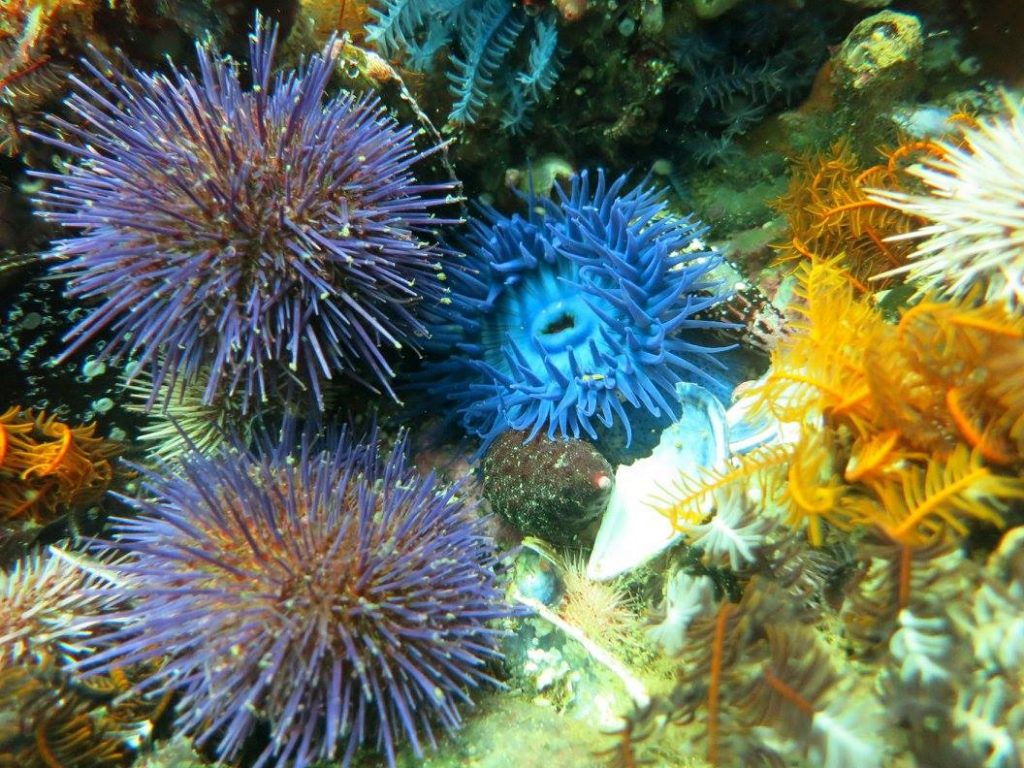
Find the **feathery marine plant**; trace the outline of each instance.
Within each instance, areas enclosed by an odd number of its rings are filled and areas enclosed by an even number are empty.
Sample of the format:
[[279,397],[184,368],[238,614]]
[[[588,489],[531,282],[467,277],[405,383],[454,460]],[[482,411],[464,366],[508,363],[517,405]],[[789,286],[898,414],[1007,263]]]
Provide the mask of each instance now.
[[[112,22],[118,14],[127,13],[126,3],[104,3],[100,0],[1,0],[0,5],[0,156],[17,158],[23,167],[41,167],[51,162],[51,154],[46,147],[28,139],[27,132],[44,128],[46,113],[58,108],[66,93],[69,74],[75,70],[77,59],[88,46],[106,47],[105,39],[96,29],[97,17],[102,15]],[[26,243],[19,253],[0,251],[0,273],[38,262],[37,243],[28,245],[27,232],[12,239],[13,222],[3,213],[2,240],[7,244],[24,239]],[[0,180],[0,198],[5,198],[12,191],[8,172]]]
[[898,324],[888,323],[877,308],[854,291],[854,282],[833,263],[811,262],[800,266],[793,330],[774,350],[771,369],[749,395],[766,417],[791,425],[789,442],[755,450],[726,467],[680,477],[657,506],[680,529],[688,532],[700,524],[711,496],[721,504],[727,491],[752,490],[766,510],[785,518],[790,527],[805,529],[811,545],[819,546],[850,530],[868,531],[908,552],[943,543],[968,534],[971,522],[1002,526],[1007,505],[1024,497],[1024,484],[1014,471],[1024,463],[1024,401],[1021,392],[1024,321],[996,302],[978,305],[971,300],[924,301],[904,312]]
[[[702,24],[695,30],[669,35],[671,57],[680,74],[672,82],[673,97],[666,106],[672,131],[681,136],[684,153],[681,162],[711,165],[736,152],[736,140],[774,113],[797,103],[809,89],[816,73],[826,57],[828,39],[833,33],[833,22],[817,8],[784,8],[774,2],[749,2],[728,15]],[[811,22],[810,14],[819,14]]]
[[869,198],[869,189],[884,189],[896,192],[905,190],[910,177],[905,169],[912,163],[937,151],[932,141],[915,141],[881,152],[881,162],[869,167],[860,162],[846,138],[833,143],[827,152],[797,158],[787,192],[773,202],[773,207],[787,217],[790,232],[788,241],[777,246],[781,253],[780,261],[798,263],[805,259],[828,260],[840,264],[856,279],[862,291],[888,286],[894,280],[870,281],[873,276],[904,265],[913,246],[906,242],[892,242],[892,236],[903,234],[920,226],[922,220]]
[[[453,102],[447,119],[450,126],[476,123],[488,103],[502,107],[501,126],[513,133],[529,128],[531,111],[556,82],[561,68],[557,28],[557,13],[550,7],[533,16],[509,0],[386,0],[381,9],[372,11],[377,20],[369,26],[367,39],[388,56],[400,56],[413,70],[432,71],[438,53],[447,45],[459,52],[451,54],[451,69],[446,73]],[[525,63],[512,64],[520,48],[526,51]],[[529,28],[529,45],[523,45],[524,31]]]
[[642,742],[664,731],[663,721],[693,725],[669,732],[674,740],[686,740],[689,755],[703,752],[707,764],[719,768],[754,765],[808,764],[828,768],[881,768],[887,756],[882,709],[872,691],[858,686],[858,675],[850,669],[849,660],[819,635],[814,626],[823,622],[816,600],[801,599],[764,574],[748,579],[738,600],[715,599],[710,588],[690,590],[682,629],[685,633],[674,689],[668,695],[655,695],[649,705],[628,714],[615,751],[624,759],[615,765],[642,765],[649,753]]
[[450,405],[466,430],[488,443],[506,429],[526,431],[528,440],[543,432],[550,437],[597,437],[596,426],[619,422],[631,439],[629,407],[665,419],[678,413],[675,384],[682,378],[699,381],[726,399],[731,389],[726,366],[715,355],[732,347],[708,345],[707,331],[736,326],[707,316],[730,292],[710,274],[723,258],[700,242],[705,230],[698,222],[668,213],[663,193],[645,182],[629,187],[626,175],[609,183],[601,170],[595,180],[587,171],[573,177],[567,189],[557,185],[557,201],[529,192],[523,199],[527,213],[506,216],[484,205],[462,246],[467,255],[464,268],[450,273],[451,298],[431,320],[431,348],[441,359],[428,363],[421,379],[429,391]]
[[123,449],[119,444],[95,435],[95,424],[70,426],[52,415],[13,406],[0,414],[0,525],[46,524],[75,507],[95,502],[102,497],[114,478],[114,459]]
[[27,26],[21,34],[6,33],[0,27],[0,155],[16,156],[23,149],[22,132],[27,125],[39,125],[40,111],[45,102],[56,100],[61,92],[68,72],[67,67],[56,61],[47,53],[39,29],[34,32]]
[[130,375],[148,373],[152,405],[163,386],[203,378],[205,403],[236,392],[247,408],[289,382],[320,398],[323,381],[339,374],[391,392],[392,369],[385,351],[413,344],[425,331],[416,307],[442,298],[444,252],[430,241],[438,228],[455,222],[432,213],[450,199],[457,183],[419,184],[412,168],[438,149],[416,150],[414,129],[397,125],[372,96],[326,95],[338,54],[332,41],[295,69],[272,75],[276,30],[257,23],[249,48],[252,88],[244,88],[240,64],[216,55],[207,44],[197,43],[198,76],[172,66],[168,74],[146,74],[125,63],[123,72],[97,53],[86,63],[90,82],[73,77],[68,105],[81,119],[74,123],[50,117],[57,134],[37,137],[73,158],[65,174],[34,173],[51,185],[36,196],[44,217],[72,233],[51,248],[54,273],[69,278],[68,296],[92,302],[85,319],[71,330],[65,358],[102,333],[111,338],[100,359],[130,359]]
[[140,744],[154,728],[143,716],[134,720],[128,710],[139,707],[135,700],[114,701],[118,694],[129,693],[125,688],[118,688],[117,683],[125,680],[123,675],[116,681],[110,680],[103,690],[86,689],[58,671],[51,657],[44,657],[43,662],[35,666],[19,665],[0,670],[0,711],[10,715],[0,733],[0,764],[29,768],[53,768],[57,766],[102,766],[106,768],[129,768],[138,756],[131,743]]
[[[52,768],[56,766],[129,766],[135,756],[134,747],[147,736],[160,713],[161,702],[149,706],[130,696],[131,681],[124,673],[83,682],[72,679],[68,666],[88,653],[97,620],[124,607],[109,590],[103,573],[87,573],[78,566],[83,556],[53,547],[46,551],[33,551],[16,561],[8,571],[0,570],[0,712],[4,713],[0,727],[0,764],[25,768]],[[105,556],[93,562],[98,572],[117,564],[117,557]]]
[[[771,370],[747,392],[753,413],[778,420],[781,441],[759,447],[724,464],[681,476],[653,502],[690,539],[670,596],[677,600],[659,638],[683,657],[674,693],[629,717],[616,751],[629,757],[659,717],[705,727],[699,736],[710,764],[725,766],[783,762],[798,748],[810,764],[841,767],[890,765],[894,749],[880,719],[909,723],[916,746],[940,764],[998,756],[994,764],[1016,765],[1020,729],[1019,654],[1008,637],[1019,637],[1021,587],[1004,583],[1024,574],[1020,527],[1006,533],[1007,556],[971,599],[975,547],[961,541],[976,525],[1004,526],[1004,513],[1024,500],[1022,437],[1024,433],[1024,320],[999,301],[981,302],[978,293],[954,300],[925,297],[892,322],[856,287],[857,281],[835,264],[813,259],[799,266],[792,329],[774,348]],[[899,682],[886,670],[872,680],[868,665],[849,662],[850,649],[898,663]],[[837,600],[848,640],[839,651],[820,629],[832,624]],[[736,597],[715,600],[705,574],[723,571]],[[950,632],[953,623],[967,623],[961,636]]]
[[[932,601],[899,612],[897,629],[889,646],[891,660],[879,679],[886,703],[913,735],[911,748],[919,763],[1000,766],[1024,765],[1024,741],[1021,737],[1024,688],[1021,665],[1024,660],[1024,527],[1008,530],[983,567],[976,557],[960,557],[954,567],[932,575]],[[929,738],[919,739],[916,734],[929,734]]]

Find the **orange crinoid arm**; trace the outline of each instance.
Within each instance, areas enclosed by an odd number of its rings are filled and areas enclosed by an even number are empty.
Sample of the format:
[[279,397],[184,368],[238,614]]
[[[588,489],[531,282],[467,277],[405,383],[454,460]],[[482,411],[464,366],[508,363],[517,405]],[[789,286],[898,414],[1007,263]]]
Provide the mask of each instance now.
[[[828,532],[872,527],[893,542],[912,547],[930,546],[967,533],[972,521],[1001,526],[1003,504],[1023,495],[1019,472],[1024,463],[1024,322],[1001,305],[971,294],[954,300],[925,298],[903,311],[898,322],[890,322],[835,261],[812,260],[798,267],[793,329],[774,349],[770,370],[754,389],[757,410],[798,428],[791,447],[782,508],[791,527],[805,528],[813,545],[825,543]],[[688,497],[699,498],[703,487],[688,488]]]
[[70,427],[53,416],[13,407],[0,414],[0,522],[21,519],[45,522],[70,505],[87,502],[99,497],[107,488],[113,476],[111,460],[120,450],[117,444],[95,435],[95,424]]
[[812,261],[800,265],[797,271],[798,285],[795,291],[800,302],[790,309],[796,316],[791,325],[793,332],[779,344],[772,357],[772,366],[758,392],[759,402],[782,421],[800,423],[810,415],[832,413],[853,421],[869,418],[869,393],[863,360],[868,338],[875,327],[883,322],[872,306],[855,295],[854,283],[848,274],[833,262]]

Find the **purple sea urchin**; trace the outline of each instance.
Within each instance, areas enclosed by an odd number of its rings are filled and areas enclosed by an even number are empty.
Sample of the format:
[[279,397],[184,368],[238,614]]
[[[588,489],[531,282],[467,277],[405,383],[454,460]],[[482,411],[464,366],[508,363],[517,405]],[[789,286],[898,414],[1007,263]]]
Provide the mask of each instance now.
[[98,54],[86,65],[96,86],[74,78],[68,106],[81,117],[81,126],[51,117],[59,137],[36,137],[75,157],[66,174],[35,173],[55,185],[36,196],[45,217],[77,233],[56,243],[49,257],[61,262],[54,271],[69,277],[69,295],[98,303],[70,333],[69,355],[103,330],[113,337],[101,357],[132,359],[133,371],[148,370],[154,399],[161,384],[205,376],[205,401],[224,391],[264,399],[279,379],[296,380],[319,398],[322,380],[339,373],[374,381],[390,392],[392,370],[382,349],[398,348],[425,332],[413,306],[441,298],[440,250],[428,241],[432,229],[450,221],[434,218],[431,211],[445,202],[456,183],[418,184],[411,167],[435,150],[416,151],[413,130],[391,120],[373,97],[341,93],[326,100],[326,89],[337,59],[333,42],[294,71],[271,75],[276,32],[259,29],[250,40],[251,89],[243,90],[239,65],[214,54],[205,43],[197,45],[199,76],[173,67],[168,75],[118,70]]
[[548,436],[596,436],[595,421],[609,427],[617,416],[629,434],[630,421],[624,404],[660,417],[676,414],[675,385],[681,378],[695,379],[721,391],[725,387],[713,371],[724,366],[713,356],[729,347],[707,346],[698,334],[708,329],[734,326],[698,317],[725,297],[722,286],[708,277],[722,257],[700,244],[705,229],[691,220],[668,214],[662,193],[643,184],[627,189],[625,175],[608,185],[601,170],[594,185],[587,171],[573,177],[568,191],[557,185],[557,202],[531,194],[525,196],[526,214],[509,217],[484,207],[483,218],[472,222],[465,269],[452,272],[450,301],[431,328],[434,349],[449,358],[430,366],[425,375],[433,392],[452,402],[466,429],[488,441],[506,429],[526,430],[529,440],[544,430]]
[[341,754],[346,766],[359,746],[372,737],[393,767],[397,736],[404,734],[420,755],[422,735],[433,745],[432,722],[452,732],[461,724],[456,704],[470,701],[465,688],[493,682],[482,667],[495,656],[499,632],[486,622],[509,614],[496,575],[496,552],[458,487],[441,488],[432,476],[420,477],[405,464],[403,443],[381,458],[374,443],[360,447],[343,438],[328,451],[303,441],[300,451],[289,452],[290,439],[255,453],[237,446],[212,458],[196,454],[183,458],[177,472],[141,470],[146,499],[128,501],[141,515],[116,521],[116,546],[133,557],[120,571],[114,590],[131,599],[131,608],[112,617],[121,626],[97,641],[98,651],[78,666],[89,673],[167,656],[161,668],[141,685],[144,689],[181,690],[177,727],[227,760],[237,755],[259,721],[267,724],[270,740],[255,764],[300,767]]

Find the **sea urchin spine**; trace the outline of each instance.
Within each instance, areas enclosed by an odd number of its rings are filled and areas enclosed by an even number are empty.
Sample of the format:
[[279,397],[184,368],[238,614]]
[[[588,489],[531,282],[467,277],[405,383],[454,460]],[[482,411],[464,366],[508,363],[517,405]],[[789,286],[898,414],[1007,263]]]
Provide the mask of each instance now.
[[403,443],[381,458],[374,442],[358,446],[343,438],[325,449],[307,440],[294,452],[292,439],[251,452],[238,445],[213,457],[185,456],[178,471],[141,469],[145,499],[127,500],[140,516],[117,520],[116,546],[133,557],[112,581],[133,606],[109,618],[120,626],[96,641],[97,652],[78,665],[87,674],[164,657],[167,661],[140,687],[164,692],[181,691],[176,728],[213,747],[218,758],[228,760],[238,755],[260,721],[267,724],[269,739],[255,765],[300,768],[319,760],[340,758],[346,767],[359,746],[372,739],[394,767],[396,742],[403,735],[421,755],[421,736],[434,745],[433,724],[451,733],[461,724],[457,704],[470,702],[466,689],[493,682],[483,667],[496,656],[500,631],[488,622],[510,614],[497,578],[497,553],[458,486],[441,488],[432,475],[423,478],[405,464]]
[[55,272],[69,277],[68,295],[96,304],[69,334],[68,356],[103,331],[112,338],[100,357],[131,359],[133,372],[148,371],[154,401],[162,384],[205,377],[205,402],[219,394],[241,392],[246,402],[265,398],[281,380],[297,382],[319,400],[322,381],[340,373],[390,390],[391,368],[384,350],[408,345],[425,332],[414,307],[442,298],[442,251],[429,242],[436,228],[452,221],[434,217],[432,210],[448,202],[456,183],[418,184],[410,169],[437,149],[416,150],[413,128],[398,126],[372,96],[326,95],[338,54],[332,41],[298,68],[271,76],[276,33],[258,27],[250,42],[251,89],[243,88],[241,66],[215,54],[203,43],[197,45],[198,76],[172,66],[168,75],[119,70],[97,52],[86,65],[95,86],[75,77],[67,106],[81,118],[75,123],[51,116],[57,136],[35,136],[74,158],[65,174],[33,173],[54,186],[36,196],[44,217],[76,233],[54,245]]

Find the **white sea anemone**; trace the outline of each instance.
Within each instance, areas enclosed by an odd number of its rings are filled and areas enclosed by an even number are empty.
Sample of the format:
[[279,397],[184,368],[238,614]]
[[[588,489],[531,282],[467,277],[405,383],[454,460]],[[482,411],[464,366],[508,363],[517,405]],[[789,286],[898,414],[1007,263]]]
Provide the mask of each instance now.
[[923,239],[909,263],[877,277],[906,273],[917,282],[920,292],[936,291],[947,296],[963,296],[973,285],[984,285],[987,299],[1001,299],[1013,306],[1024,306],[1024,110],[1019,102],[1004,95],[1007,112],[964,129],[960,142],[937,142],[941,152],[908,170],[930,188],[926,195],[872,189],[870,198],[930,222],[920,229],[891,239]]

